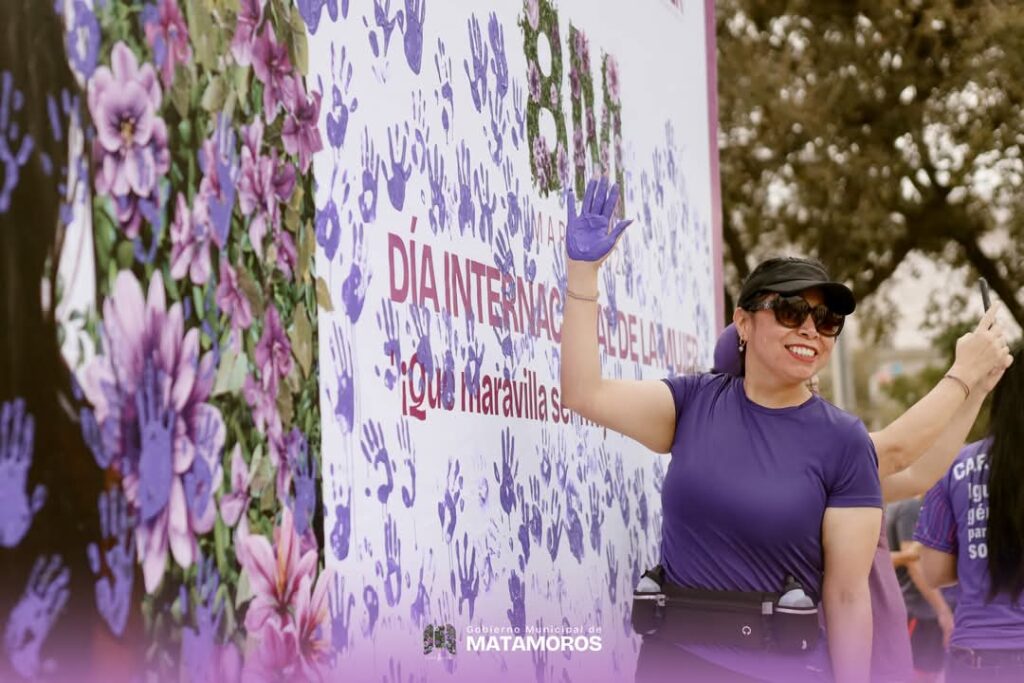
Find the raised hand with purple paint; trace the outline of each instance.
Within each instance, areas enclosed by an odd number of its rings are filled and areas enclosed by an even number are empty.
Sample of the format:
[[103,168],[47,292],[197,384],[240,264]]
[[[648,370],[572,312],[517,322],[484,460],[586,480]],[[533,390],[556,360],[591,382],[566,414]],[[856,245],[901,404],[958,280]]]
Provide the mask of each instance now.
[[410,485],[408,488],[404,485],[402,486],[401,495],[404,507],[411,509],[415,502],[416,488],[415,449],[411,437],[409,425],[408,421],[402,420],[396,427],[399,446],[402,451],[407,457],[403,460],[409,472],[410,480]]
[[372,223],[376,216],[376,209],[378,198],[379,177],[382,161],[376,153],[368,128],[364,130],[362,148],[362,175],[361,180],[362,188],[358,201],[361,215],[364,223]]
[[70,573],[68,568],[64,566],[60,554],[48,557],[42,556],[37,559],[30,574],[25,592],[11,611],[4,633],[4,648],[12,667],[21,677],[32,680],[55,665],[52,661],[40,662],[40,652],[43,644],[68,601]]
[[467,230],[471,230],[475,236],[475,207],[473,201],[471,179],[476,177],[476,172],[472,168],[469,149],[463,140],[460,145],[457,155],[458,187],[458,198],[459,206],[458,211],[460,234],[464,236]]
[[519,467],[519,463],[515,456],[515,438],[507,427],[502,433],[501,447],[502,455],[502,465],[500,474],[497,463],[492,464],[495,481],[499,484],[501,506],[506,515],[510,515],[516,504],[515,492],[514,487]]
[[504,34],[502,26],[497,17],[496,13],[492,12],[489,19],[488,28],[489,38],[492,54],[491,66],[495,79],[495,87],[496,99],[503,99],[508,91],[509,82],[507,57],[505,53]]
[[368,287],[372,278],[369,268],[368,248],[364,239],[364,227],[362,223],[355,223],[352,227],[352,255],[349,272],[342,284],[342,298],[347,316],[354,325],[358,320],[362,311]]
[[462,492],[465,479],[461,473],[461,465],[458,459],[449,460],[446,479],[447,483],[443,499],[438,504],[438,517],[446,543],[450,543],[454,535],[458,512],[464,511],[465,502],[462,498]]
[[385,334],[385,341],[383,345],[383,353],[389,360],[390,366],[385,371],[384,376],[385,384],[389,390],[393,388],[400,375],[399,369],[402,361],[400,338],[400,327],[397,314],[390,299],[384,298],[382,302],[381,312],[376,315],[377,325]]
[[115,636],[123,636],[128,616],[134,579],[135,543],[133,530],[134,522],[129,516],[127,501],[119,489],[100,493],[99,506],[102,544],[88,544],[87,553],[90,568],[97,577],[95,585],[95,598],[98,610]]
[[355,594],[345,594],[345,580],[340,571],[333,575],[334,583],[328,594],[328,602],[331,621],[331,638],[334,651],[340,654],[349,648],[351,637],[351,614],[356,601]]
[[566,227],[566,248],[569,258],[574,260],[600,263],[608,256],[622,232],[631,224],[632,220],[619,220],[611,227],[612,218],[619,196],[619,190],[616,184],[609,186],[607,177],[602,177],[600,181],[590,180],[586,188],[580,213],[576,214],[576,198],[572,191],[568,191],[568,215]]
[[351,433],[354,426],[354,410],[355,396],[353,374],[354,366],[350,344],[339,325],[332,323],[332,329],[333,333],[330,340],[330,350],[335,369],[337,373],[337,382],[336,395],[332,397],[332,389],[328,386],[326,390],[329,400],[333,402],[335,419],[344,434]]
[[[344,483],[339,481],[334,497],[335,509],[335,521],[330,536],[330,542],[335,558],[340,561],[346,559],[350,551],[351,525],[351,487],[346,489]],[[338,481],[334,474],[334,466],[331,464],[331,479]]]
[[444,42],[439,37],[434,61],[440,87],[435,92],[435,99],[441,113],[441,122],[446,135],[446,139],[450,141],[450,137],[454,116],[454,96],[451,81],[452,66],[450,56],[448,56]]
[[457,596],[459,613],[462,614],[464,602],[468,602],[469,614],[469,619],[472,620],[475,606],[475,601],[479,593],[480,576],[476,566],[476,547],[470,548],[468,541],[468,533],[465,533],[461,545],[457,539],[455,545],[456,559],[458,574],[458,591],[456,591],[456,571],[452,570],[450,577],[451,588],[453,596]]
[[[377,498],[382,504],[386,504],[394,486],[394,469],[385,443],[383,431],[379,423],[369,419],[363,426],[363,435],[361,441],[361,448],[367,462],[373,466],[374,471],[379,471],[383,465],[385,480],[377,489]],[[370,489],[366,488],[366,494],[370,496]]]
[[341,46],[340,57],[336,71],[335,66],[336,46],[332,40],[331,47],[331,67],[333,77],[331,107],[326,116],[326,127],[329,144],[335,149],[339,149],[343,146],[348,126],[350,115],[356,112],[358,108],[358,99],[349,96],[351,83],[353,75],[353,67],[351,62],[347,60],[347,46]]
[[397,530],[397,525],[393,517],[388,515],[385,524],[385,561],[384,566],[378,561],[376,565],[377,575],[383,579],[385,598],[388,605],[393,608],[400,602],[402,587],[401,564],[401,542]]
[[492,244],[494,231],[494,215],[497,208],[497,197],[491,190],[489,180],[489,171],[482,164],[478,173],[474,171],[474,187],[480,211],[480,229],[479,236],[482,241],[488,244]]
[[33,460],[35,424],[33,416],[25,412],[25,401],[19,398],[12,401],[4,401],[0,410],[0,546],[10,548],[17,546],[29,529],[33,519],[45,503],[47,496],[46,486],[38,484],[29,496],[26,489],[28,474]]
[[435,235],[447,229],[448,220],[447,209],[447,202],[445,188],[445,173],[444,158],[436,144],[433,148],[432,157],[427,156],[427,171],[431,197],[431,203],[428,215],[431,230]]
[[426,377],[430,378],[433,374],[434,362],[430,341],[431,331],[431,321],[430,312],[427,307],[410,304],[410,316],[412,320],[414,335],[417,340],[415,353],[418,361],[422,364]]
[[480,113],[488,98],[487,84],[489,61],[488,47],[483,38],[479,22],[474,14],[467,22],[469,32],[472,57],[472,71],[468,60],[464,60],[464,68],[470,83],[473,102],[476,110]]
[[139,481],[138,502],[142,522],[148,522],[165,509],[169,499],[173,473],[173,454],[172,450],[175,420],[174,412],[164,395],[166,382],[162,371],[156,370],[151,359],[146,359],[142,383],[135,395],[135,402],[138,418],[141,453],[139,463]]
[[[387,166],[383,164],[389,198],[395,210],[399,211],[403,209],[405,199],[406,185],[411,176],[412,166],[407,163],[409,127],[407,122],[404,127],[404,134],[401,126],[397,124],[388,130],[388,137],[390,161],[390,175]],[[401,154],[396,156],[396,140],[400,141],[401,147]]]
[[419,74],[421,69],[423,45],[423,30],[426,8],[426,0],[405,0],[404,50],[409,67],[415,74]]

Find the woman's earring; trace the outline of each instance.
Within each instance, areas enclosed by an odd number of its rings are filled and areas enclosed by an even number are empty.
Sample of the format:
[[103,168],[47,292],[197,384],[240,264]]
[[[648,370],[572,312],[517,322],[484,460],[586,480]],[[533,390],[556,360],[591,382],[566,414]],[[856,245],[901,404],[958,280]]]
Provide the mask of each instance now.
[[745,352],[747,344],[747,341],[741,338],[738,345],[738,349],[739,353],[743,354]]

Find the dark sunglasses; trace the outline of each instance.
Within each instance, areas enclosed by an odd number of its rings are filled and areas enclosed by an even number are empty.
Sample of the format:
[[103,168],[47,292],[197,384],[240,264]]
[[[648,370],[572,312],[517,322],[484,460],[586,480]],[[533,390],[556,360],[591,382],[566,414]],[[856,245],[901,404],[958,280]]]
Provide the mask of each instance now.
[[778,297],[764,300],[752,306],[748,311],[772,310],[778,323],[788,328],[796,329],[802,326],[808,315],[812,316],[815,327],[820,334],[827,337],[835,337],[839,335],[843,328],[846,316],[834,312],[825,305],[821,304],[812,307],[804,298],[798,295]]

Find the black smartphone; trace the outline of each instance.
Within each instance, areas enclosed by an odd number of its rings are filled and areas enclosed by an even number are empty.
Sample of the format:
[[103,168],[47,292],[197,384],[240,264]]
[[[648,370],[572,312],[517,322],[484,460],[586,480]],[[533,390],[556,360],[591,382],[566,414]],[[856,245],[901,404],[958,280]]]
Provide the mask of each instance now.
[[983,302],[984,311],[988,311],[991,306],[990,292],[988,284],[985,278],[979,278],[979,286]]

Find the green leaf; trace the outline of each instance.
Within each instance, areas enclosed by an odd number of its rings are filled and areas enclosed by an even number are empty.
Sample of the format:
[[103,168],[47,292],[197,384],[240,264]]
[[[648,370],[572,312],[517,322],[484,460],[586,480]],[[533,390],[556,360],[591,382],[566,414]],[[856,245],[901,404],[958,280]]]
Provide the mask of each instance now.
[[219,514],[217,514],[214,530],[215,554],[218,570],[221,576],[225,576],[228,570],[228,566],[226,549],[230,541],[230,531],[224,523]]
[[318,276],[315,281],[315,285],[316,297],[319,307],[328,312],[333,312],[334,309],[327,283],[322,277]]
[[223,394],[234,394],[240,391],[244,383],[248,364],[245,354],[236,354],[233,350],[229,349],[222,353],[212,394],[216,396]]
[[294,417],[294,403],[291,388],[287,383],[282,383],[279,388],[276,403],[283,425],[286,427],[290,426]]
[[308,283],[315,250],[315,240],[313,228],[308,221],[303,224],[299,238],[298,259],[298,267],[299,280],[304,283]]
[[255,497],[260,495],[260,494],[267,483],[273,476],[272,465],[268,459],[263,456],[263,446],[259,444],[253,453],[249,466],[252,477],[250,484],[250,495]]
[[306,34],[306,25],[298,9],[297,5],[293,5],[289,20],[291,37],[291,56],[296,69],[302,76],[306,76],[308,72],[308,46]]
[[200,104],[205,111],[213,113],[221,110],[225,103],[228,91],[223,79],[219,76],[213,76],[210,80],[202,96]]
[[175,78],[170,93],[170,98],[174,107],[182,119],[187,119],[189,115],[191,104],[192,77],[189,69],[179,67],[176,73]]
[[262,293],[259,286],[253,278],[251,273],[246,268],[239,268],[238,273],[239,283],[251,306],[254,316],[259,319],[262,319],[264,312],[264,303]]
[[242,571],[239,577],[234,604],[235,609],[237,610],[254,596],[252,591],[247,572]]
[[116,261],[119,269],[129,269],[132,265],[134,261],[134,249],[132,243],[128,241],[119,243],[116,249]]
[[312,338],[312,329],[304,303],[300,303],[295,309],[294,314],[293,326],[289,334],[292,346],[292,351],[303,371],[303,376],[308,376],[313,359]]

